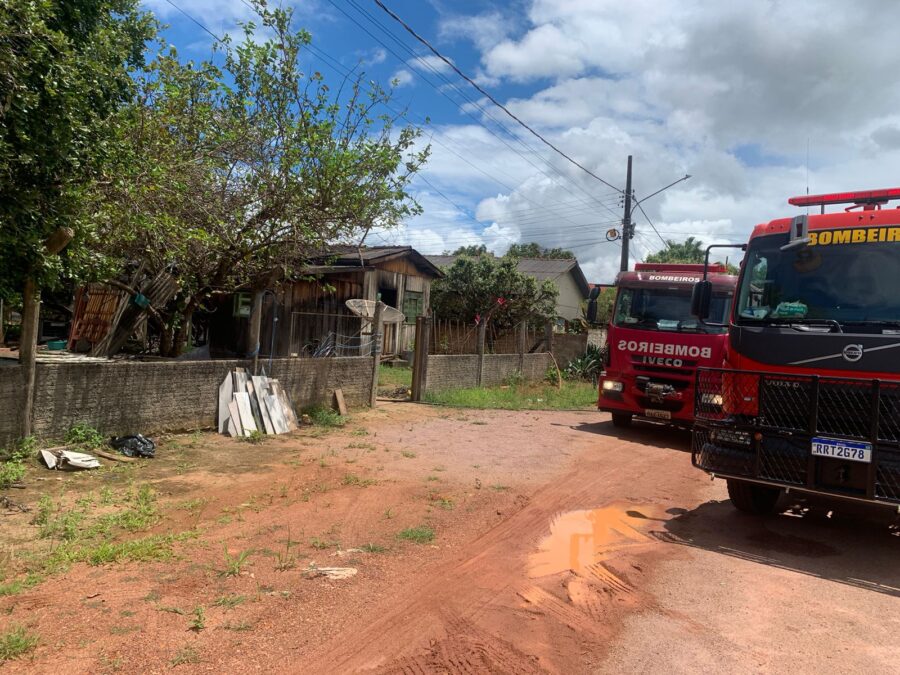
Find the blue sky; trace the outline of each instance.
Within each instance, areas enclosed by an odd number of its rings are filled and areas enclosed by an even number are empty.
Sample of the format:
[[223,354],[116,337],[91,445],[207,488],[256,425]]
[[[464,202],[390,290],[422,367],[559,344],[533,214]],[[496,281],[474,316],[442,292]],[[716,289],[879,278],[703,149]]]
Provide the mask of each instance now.
[[[861,0],[851,4],[837,0],[734,0],[726,4],[699,0],[495,0],[384,0],[387,5],[542,135],[613,185],[623,187],[626,155],[635,155],[635,191],[639,199],[689,172],[693,178],[642,204],[633,251],[636,260],[661,247],[664,240],[695,236],[708,243],[744,240],[755,222],[791,214],[786,198],[805,191],[820,192],[894,186],[900,179],[900,88],[894,86],[896,63],[894,27],[900,18],[900,3]],[[385,85],[397,77],[396,101],[418,125],[430,117],[425,133],[434,153],[413,191],[426,213],[394,230],[376,233],[369,243],[408,243],[429,254],[471,243],[484,243],[500,254],[513,242],[533,241],[573,249],[591,281],[610,282],[618,266],[619,245],[606,241],[605,233],[621,216],[620,196],[548,150],[439,63],[370,0],[296,0],[296,23],[312,32],[314,46],[347,68],[360,68]],[[144,1],[169,26],[166,35],[185,58],[208,58],[212,37],[164,0]],[[214,33],[238,32],[238,22],[252,17],[242,0],[171,0]],[[309,65],[333,79],[340,77],[318,53],[311,53]]]

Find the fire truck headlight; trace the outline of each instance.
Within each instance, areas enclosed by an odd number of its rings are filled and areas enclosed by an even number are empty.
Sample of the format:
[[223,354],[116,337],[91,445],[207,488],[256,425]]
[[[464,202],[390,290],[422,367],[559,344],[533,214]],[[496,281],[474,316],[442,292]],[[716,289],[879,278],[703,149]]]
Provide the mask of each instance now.
[[703,404],[713,406],[722,406],[723,402],[723,398],[721,394],[715,394],[705,393],[701,395],[701,400]]
[[622,392],[624,387],[622,382],[610,380],[604,380],[602,386],[603,391],[616,392]]

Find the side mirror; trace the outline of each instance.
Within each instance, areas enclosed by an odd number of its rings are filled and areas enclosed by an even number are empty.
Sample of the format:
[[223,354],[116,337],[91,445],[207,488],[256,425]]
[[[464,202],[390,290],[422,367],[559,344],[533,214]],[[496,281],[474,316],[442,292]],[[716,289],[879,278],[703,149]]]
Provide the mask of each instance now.
[[587,302],[586,316],[588,323],[592,324],[596,324],[597,320],[598,308],[596,299],[592,298]]
[[691,304],[691,313],[701,321],[709,318],[712,293],[712,283],[706,279],[695,283],[692,293]]
[[595,300],[599,297],[601,290],[600,286],[595,286],[590,289],[589,300]]

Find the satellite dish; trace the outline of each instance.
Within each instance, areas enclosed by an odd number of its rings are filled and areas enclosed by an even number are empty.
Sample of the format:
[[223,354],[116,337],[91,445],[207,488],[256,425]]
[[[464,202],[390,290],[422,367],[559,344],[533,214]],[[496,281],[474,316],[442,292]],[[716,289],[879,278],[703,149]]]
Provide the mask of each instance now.
[[[374,318],[376,302],[364,299],[351,299],[344,302],[351,312],[356,315],[371,320]],[[399,323],[403,322],[405,318],[402,312],[390,306],[384,305],[382,311],[382,322],[388,324]]]

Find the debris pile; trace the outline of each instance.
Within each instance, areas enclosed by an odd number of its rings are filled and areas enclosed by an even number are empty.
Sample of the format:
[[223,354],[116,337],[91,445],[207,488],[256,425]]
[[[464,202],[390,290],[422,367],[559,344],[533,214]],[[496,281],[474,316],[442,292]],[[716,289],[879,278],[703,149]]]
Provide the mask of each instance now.
[[98,459],[92,455],[85,453],[72,451],[65,447],[44,449],[39,451],[40,457],[48,469],[63,470],[79,470],[100,468],[101,465]]
[[219,388],[218,405],[218,432],[234,437],[247,437],[254,433],[265,434],[282,434],[299,429],[296,412],[288,395],[277,379],[261,376],[251,376],[244,368],[237,368],[226,376]]

